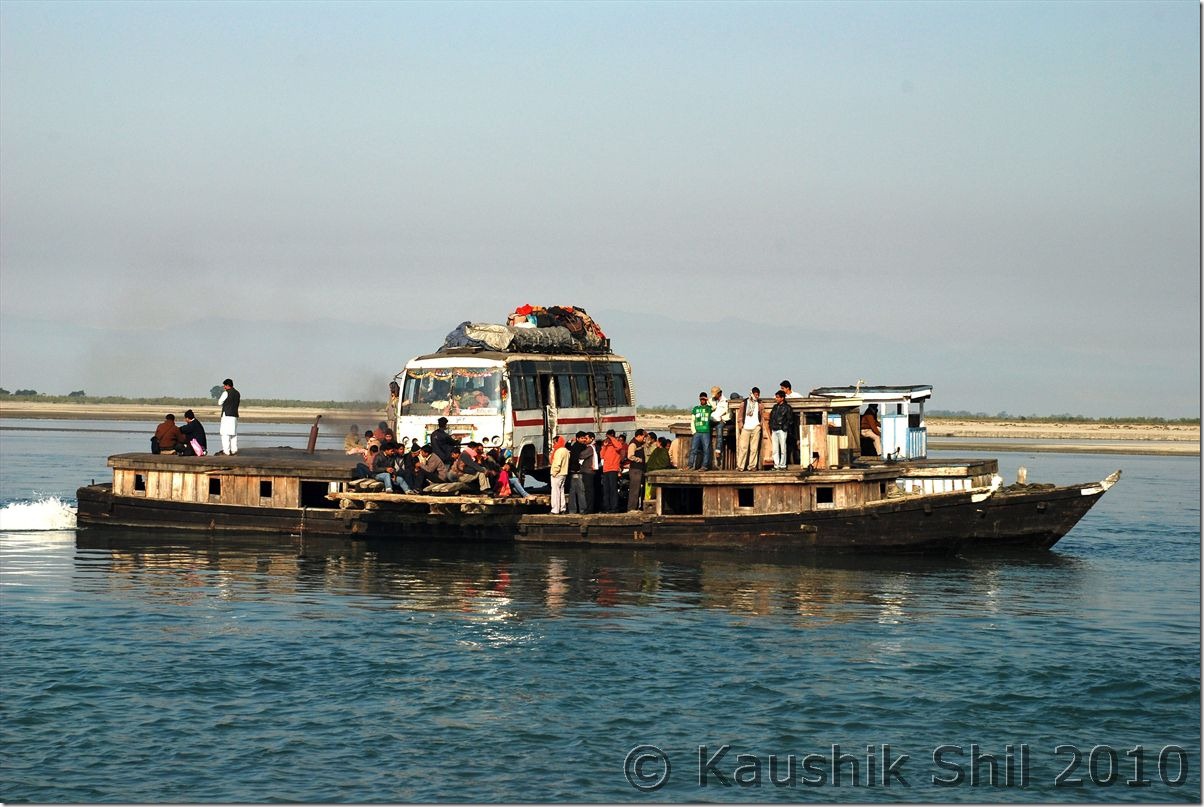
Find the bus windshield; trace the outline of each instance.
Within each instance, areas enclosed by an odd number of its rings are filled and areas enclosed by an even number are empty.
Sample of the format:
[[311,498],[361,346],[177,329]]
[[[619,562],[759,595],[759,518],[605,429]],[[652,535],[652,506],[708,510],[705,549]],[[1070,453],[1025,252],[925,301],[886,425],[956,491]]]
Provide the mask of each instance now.
[[468,367],[434,368],[427,367],[406,369],[402,395],[401,414],[418,416],[468,413],[498,414],[501,406],[502,376],[500,368]]

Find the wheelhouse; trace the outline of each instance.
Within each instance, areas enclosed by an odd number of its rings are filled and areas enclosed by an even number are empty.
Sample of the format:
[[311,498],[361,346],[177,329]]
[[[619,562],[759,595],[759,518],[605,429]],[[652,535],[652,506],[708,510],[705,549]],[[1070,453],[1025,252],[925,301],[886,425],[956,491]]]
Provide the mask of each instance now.
[[[932,395],[932,385],[872,386],[824,387],[811,390],[810,396],[830,399],[846,407],[853,406],[859,407],[876,406],[881,430],[882,458],[890,457],[901,460],[925,459],[927,455],[927,432],[924,417],[924,404]],[[862,445],[861,455],[873,454],[872,446]]]

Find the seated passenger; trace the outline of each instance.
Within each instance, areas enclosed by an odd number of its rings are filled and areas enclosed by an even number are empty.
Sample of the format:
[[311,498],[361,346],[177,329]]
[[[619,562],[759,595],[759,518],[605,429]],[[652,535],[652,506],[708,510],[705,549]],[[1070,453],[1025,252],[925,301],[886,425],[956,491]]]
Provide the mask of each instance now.
[[463,451],[457,446],[451,452],[452,460],[451,467],[447,474],[448,481],[459,482],[468,482],[475,479],[479,487],[480,492],[488,494],[491,490],[491,485],[487,469],[470,456],[467,451]]
[[[193,410],[189,409],[184,412],[185,424],[180,429],[184,441],[181,447],[180,452],[186,455],[203,455],[207,450],[207,439],[203,425],[195,417]],[[196,446],[192,445],[192,440],[196,440]],[[199,446],[199,452],[194,449]]]
[[164,421],[157,427],[151,440],[152,448],[152,453],[173,453],[186,442],[183,434],[176,424],[174,414],[167,414]]
[[345,453],[349,455],[354,454],[362,454],[365,446],[357,425],[350,425],[349,433],[344,438],[344,445]]
[[480,389],[475,389],[469,396],[464,408],[471,409],[478,409],[491,408],[493,405],[488,396]]
[[521,474],[516,467],[516,463],[513,456],[505,459],[498,476],[498,497],[504,497],[516,495],[522,498],[527,498],[531,496],[520,483]]
[[860,435],[872,441],[877,456],[882,457],[881,429],[877,416],[877,404],[870,404],[865,413],[861,415],[860,422]]
[[647,452],[647,457],[645,463],[645,473],[650,473],[659,470],[667,469],[672,467],[671,458],[668,449],[669,441],[665,438],[656,438],[652,434],[654,448]]
[[434,453],[430,444],[421,446],[420,453],[420,458],[415,468],[415,481],[414,490],[421,491],[429,484],[448,481],[446,464]]
[[373,470],[377,462],[377,458],[381,456],[379,444],[373,444],[368,447],[365,453],[364,461],[358,462],[354,469],[355,479],[364,479],[372,477],[377,471]]

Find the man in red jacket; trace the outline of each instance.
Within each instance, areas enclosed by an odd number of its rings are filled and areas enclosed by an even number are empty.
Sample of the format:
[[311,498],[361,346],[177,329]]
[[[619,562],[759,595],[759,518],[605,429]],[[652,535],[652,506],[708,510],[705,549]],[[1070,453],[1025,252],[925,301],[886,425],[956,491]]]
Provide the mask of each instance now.
[[624,457],[625,447],[623,443],[616,435],[614,429],[610,429],[606,433],[600,452],[602,465],[602,476],[603,512],[618,512],[618,479]]

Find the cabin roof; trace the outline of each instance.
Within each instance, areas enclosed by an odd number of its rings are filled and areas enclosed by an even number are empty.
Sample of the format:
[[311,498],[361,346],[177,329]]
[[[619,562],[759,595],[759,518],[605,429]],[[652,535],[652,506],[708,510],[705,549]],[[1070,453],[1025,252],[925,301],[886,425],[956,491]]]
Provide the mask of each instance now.
[[108,466],[117,469],[140,471],[167,471],[228,474],[252,476],[284,476],[334,480],[353,479],[355,466],[360,458],[340,450],[317,450],[312,455],[296,447],[243,448],[235,455],[207,455],[202,457],[136,452],[113,455],[108,458]]
[[822,387],[811,390],[810,396],[829,398],[855,398],[866,402],[897,401],[901,400],[918,401],[929,398],[932,394],[932,385],[880,385],[872,386],[862,385],[858,387],[854,386],[836,387]]

